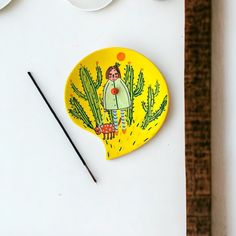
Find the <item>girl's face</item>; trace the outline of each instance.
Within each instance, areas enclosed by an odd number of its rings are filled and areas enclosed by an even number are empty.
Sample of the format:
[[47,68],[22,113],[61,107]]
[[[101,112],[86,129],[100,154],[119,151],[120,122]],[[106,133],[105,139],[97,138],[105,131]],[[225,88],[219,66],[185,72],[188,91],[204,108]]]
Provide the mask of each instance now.
[[119,78],[119,74],[116,69],[112,69],[109,73],[109,80],[114,81],[118,79]]

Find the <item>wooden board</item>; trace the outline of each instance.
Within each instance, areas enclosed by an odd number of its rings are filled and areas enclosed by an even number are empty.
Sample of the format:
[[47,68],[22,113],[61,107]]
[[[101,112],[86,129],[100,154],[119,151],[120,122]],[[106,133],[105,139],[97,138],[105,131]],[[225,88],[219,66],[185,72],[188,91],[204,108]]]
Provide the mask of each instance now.
[[186,21],[185,26],[185,120],[186,156],[187,202],[187,236],[206,236],[211,235],[211,137],[211,61],[211,0],[186,0],[185,16]]

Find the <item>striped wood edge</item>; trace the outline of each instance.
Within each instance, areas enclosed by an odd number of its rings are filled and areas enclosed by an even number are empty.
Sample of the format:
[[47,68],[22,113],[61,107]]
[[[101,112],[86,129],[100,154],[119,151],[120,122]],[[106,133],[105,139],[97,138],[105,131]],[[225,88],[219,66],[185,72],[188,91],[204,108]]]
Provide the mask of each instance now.
[[211,124],[211,0],[186,0],[185,3],[185,127],[186,149],[185,153],[186,157],[187,211],[187,236],[207,236],[211,235],[211,140],[210,136]]

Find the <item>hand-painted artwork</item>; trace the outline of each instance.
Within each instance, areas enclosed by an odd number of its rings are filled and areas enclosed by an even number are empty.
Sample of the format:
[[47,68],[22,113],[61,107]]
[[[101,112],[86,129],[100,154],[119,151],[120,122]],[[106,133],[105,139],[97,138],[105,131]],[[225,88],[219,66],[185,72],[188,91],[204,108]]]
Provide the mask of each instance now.
[[68,113],[72,120],[79,126],[91,132],[101,138],[106,148],[106,158],[110,160],[126,154],[138,148],[154,137],[164,122],[167,114],[169,103],[168,89],[165,81],[162,75],[155,65],[142,55],[132,50],[124,48],[107,48],[95,52],[86,57],[74,68],[67,81],[65,91],[65,102]]

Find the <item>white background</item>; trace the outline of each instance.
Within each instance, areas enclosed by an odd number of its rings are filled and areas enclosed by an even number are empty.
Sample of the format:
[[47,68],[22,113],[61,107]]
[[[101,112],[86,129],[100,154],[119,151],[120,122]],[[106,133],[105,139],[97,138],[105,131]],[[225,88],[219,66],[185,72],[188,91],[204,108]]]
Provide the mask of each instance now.
[[[16,0],[0,13],[0,123],[0,235],[9,236],[65,236],[145,236],[185,236],[185,190],[184,135],[184,69],[183,49],[184,15],[184,0],[155,1],[151,0],[117,0],[107,8],[95,13],[83,13],[65,0]],[[151,59],[160,69],[168,82],[171,98],[171,108],[165,124],[157,136],[145,146],[131,154],[113,161],[105,161],[105,149],[98,138],[82,130],[71,122],[66,113],[63,99],[64,87],[67,76],[78,61],[94,50],[110,46],[123,46],[139,51]],[[36,79],[97,178],[98,184],[94,184],[69,144],[66,138],[26,74],[28,70],[32,71]]]
[[236,148],[236,97],[236,39],[236,16],[235,12],[236,8],[236,2],[229,0],[213,0],[213,77],[212,86],[213,84],[212,97],[213,106],[212,115],[213,120],[212,135],[212,147],[213,151],[212,155],[213,173],[213,236],[236,236]]

